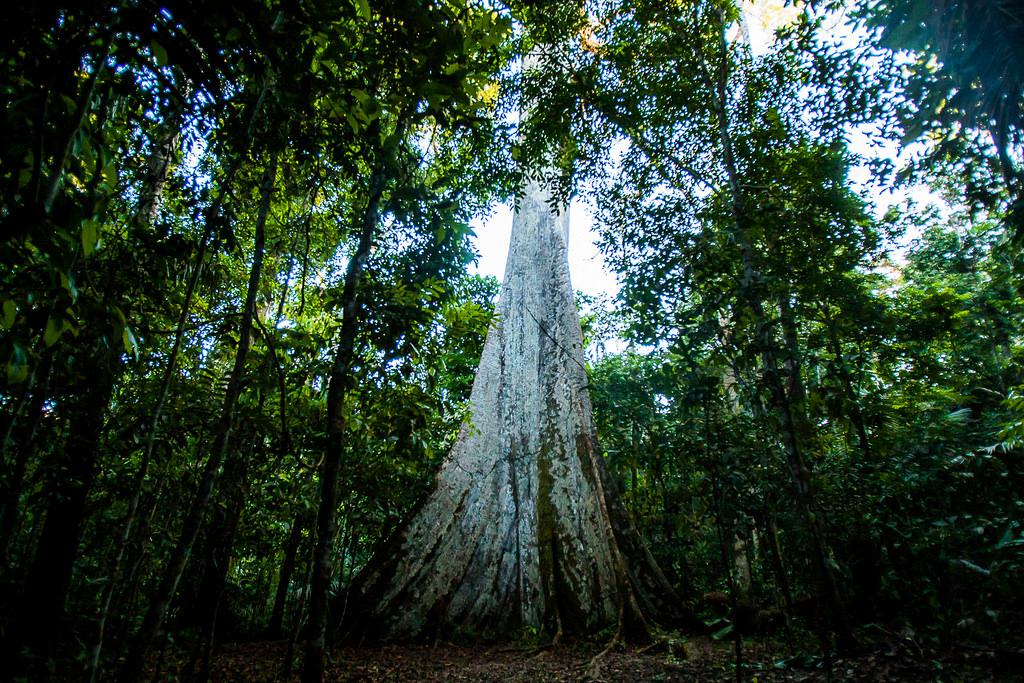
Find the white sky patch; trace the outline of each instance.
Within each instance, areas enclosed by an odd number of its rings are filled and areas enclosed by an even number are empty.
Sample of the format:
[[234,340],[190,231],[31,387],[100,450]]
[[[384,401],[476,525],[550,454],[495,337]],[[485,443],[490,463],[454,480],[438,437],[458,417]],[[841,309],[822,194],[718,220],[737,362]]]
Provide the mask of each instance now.
[[[618,293],[619,287],[615,274],[609,269],[595,243],[597,236],[593,230],[593,220],[588,205],[574,200],[570,207],[570,221],[568,250],[571,283],[574,289],[592,296],[608,295],[613,296]],[[472,274],[491,275],[503,281],[510,239],[513,213],[511,204],[496,207],[491,216],[471,222],[476,235],[474,245],[480,254],[479,262],[469,270]]]
[[774,33],[778,28],[794,21],[801,11],[799,7],[786,0],[742,0],[740,4],[742,15],[742,24],[754,54],[763,54],[774,41]]

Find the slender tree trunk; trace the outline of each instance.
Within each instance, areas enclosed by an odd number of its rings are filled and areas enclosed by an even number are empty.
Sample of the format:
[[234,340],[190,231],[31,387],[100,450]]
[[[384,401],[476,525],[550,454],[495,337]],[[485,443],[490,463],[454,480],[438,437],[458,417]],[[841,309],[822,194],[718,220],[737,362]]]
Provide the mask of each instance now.
[[764,307],[765,294],[763,277],[756,265],[747,227],[746,201],[734,155],[727,108],[727,96],[729,76],[725,18],[723,9],[719,15],[720,64],[713,77],[705,68],[704,76],[713,87],[712,107],[716,118],[720,145],[728,183],[734,236],[739,247],[743,272],[741,279],[741,297],[752,312],[755,323],[755,340],[763,366],[763,380],[769,391],[772,406],[780,423],[780,432],[787,465],[795,488],[798,505],[809,531],[813,546],[813,559],[817,573],[820,592],[829,609],[831,623],[841,649],[848,650],[856,646],[839,593],[838,585],[831,564],[822,514],[814,497],[810,473],[803,454],[799,437],[800,431],[794,416],[793,408],[782,381],[776,343]]
[[[197,622],[209,627],[216,609],[222,597],[227,577],[227,571],[231,561],[234,542],[249,488],[249,475],[250,457],[238,454],[228,458],[218,483],[218,508],[211,511],[202,543],[205,547],[206,560],[197,591]],[[256,449],[252,448],[250,454]]]
[[850,420],[854,427],[858,440],[858,444],[865,462],[869,464],[873,462],[871,445],[859,399],[855,390],[853,380],[846,366],[842,351],[842,346],[836,332],[834,322],[829,315],[825,312],[825,322],[829,341],[839,377],[844,389],[847,399]]
[[[806,426],[807,420],[804,404],[806,395],[802,377],[802,354],[800,348],[796,318],[796,312],[788,294],[784,293],[779,296],[780,321],[782,329],[785,348],[785,357],[784,362],[788,383],[787,391],[790,401],[799,412],[799,422]],[[801,434],[805,439],[809,434]]]
[[299,600],[292,623],[290,636],[282,673],[282,678],[286,680],[290,679],[293,671],[295,656],[295,650],[298,643],[303,625],[306,621],[305,614],[312,585],[312,577],[314,569],[315,542],[311,542],[309,546],[310,552],[307,560],[305,573]]
[[[205,640],[212,646],[217,638],[215,624],[226,584],[228,567],[230,563],[235,539],[249,490],[249,470],[257,445],[254,441],[247,457],[229,457],[220,480],[219,491],[220,505],[213,511],[205,539],[207,560],[198,591],[198,619],[210,632]],[[290,438],[287,426],[287,396],[284,372],[278,361],[274,338],[260,319],[260,314],[253,318],[273,359],[278,381],[278,391],[281,426],[280,457],[290,449]],[[275,314],[269,301],[263,306],[263,317],[269,317],[276,322],[282,316],[287,292],[287,278],[286,274]],[[260,393],[259,413],[263,409],[266,393]],[[271,261],[276,260],[276,254],[271,254]],[[290,275],[292,267],[290,263],[287,270]],[[209,652],[203,662],[209,662]]]
[[[211,530],[206,539],[210,551],[199,591],[199,600],[208,604],[208,609],[201,608],[200,617],[203,629],[197,649],[202,665],[197,679],[198,683],[207,683],[210,678],[212,660],[216,651],[219,627],[218,622],[224,611],[224,595],[227,582],[227,573],[232,557],[234,543],[249,488],[248,470],[257,444],[254,439],[247,457],[234,457],[226,469],[219,490],[227,508],[210,524]],[[252,605],[250,627],[254,627],[258,621],[261,602],[258,598]],[[260,572],[261,579],[256,587],[255,596],[264,596],[265,585],[262,579],[267,573]]]
[[153,141],[154,149],[148,161],[146,172],[142,185],[137,212],[137,219],[147,226],[151,226],[155,223],[171,166],[179,146],[187,103],[184,98],[178,105],[165,114],[165,119],[157,134],[157,139]]
[[[35,449],[36,436],[43,414],[44,404],[49,394],[52,357],[48,352],[35,371],[35,378],[25,414],[12,416],[9,435],[4,444],[5,450],[9,443],[13,446],[14,458],[6,483],[6,490],[4,494],[3,511],[0,515],[0,570],[6,570],[18,529],[21,498],[23,492],[28,463]],[[40,374],[43,378],[42,382],[37,381]]]
[[[137,526],[134,535],[134,540],[126,553],[133,549],[134,553],[126,555],[127,569],[119,581],[120,588],[108,611],[121,616],[119,626],[109,639],[114,651],[120,651],[120,645],[126,641],[131,623],[131,616],[137,613],[135,608],[139,598],[140,586],[144,574],[143,569],[147,558],[148,542],[148,532],[159,506],[161,492],[167,472],[165,468],[162,472],[162,477],[156,481],[151,498],[143,508],[146,512],[142,517],[142,523]],[[200,454],[198,447],[194,455],[197,460]],[[98,676],[98,672],[94,669],[90,676]]]
[[261,277],[265,246],[265,229],[277,168],[277,152],[272,152],[262,183],[260,205],[255,226],[255,241],[235,359],[230,373],[212,449],[204,468],[199,488],[188,511],[176,545],[166,565],[160,582],[152,598],[143,622],[130,648],[121,675],[122,683],[133,683],[138,679],[145,659],[158,635],[208,508],[221,466],[230,446],[232,428],[237,401],[242,389],[246,361],[251,342],[259,283]]
[[[207,219],[186,288],[185,297],[176,327],[174,340],[164,373],[147,435],[145,450],[132,487],[132,493],[114,560],[101,595],[96,622],[96,634],[90,655],[90,683],[94,683],[99,673],[99,663],[104,643],[105,630],[113,596],[116,589],[143,493],[156,441],[157,430],[173,377],[194,293],[202,271],[208,243],[212,234],[213,221]],[[140,191],[140,199],[136,218],[145,227],[150,227],[155,219],[179,137],[185,104],[181,109],[171,113],[167,124],[161,129],[156,149],[150,160],[146,178]]]
[[719,547],[722,566],[727,578],[732,626],[732,636],[734,660],[734,675],[737,683],[742,683],[743,651],[740,618],[740,591],[734,571],[736,567],[736,560],[729,551],[729,547],[720,482],[720,474],[716,473],[713,477],[713,484],[716,513],[715,518],[716,533]]
[[358,235],[357,244],[347,266],[342,293],[343,320],[329,379],[327,395],[327,431],[324,453],[319,470],[320,504],[317,519],[314,567],[310,592],[307,641],[302,677],[303,683],[318,683],[322,680],[328,621],[329,590],[334,567],[333,551],[337,534],[338,483],[346,430],[344,403],[353,383],[352,370],[359,313],[358,284],[378,226],[380,205],[385,183],[384,169],[379,167],[371,174],[367,196],[367,203],[357,227]]
[[[92,352],[100,357],[90,365],[85,363],[79,371],[85,373],[71,387],[70,395],[76,399],[68,401],[69,434],[64,449],[61,475],[57,477],[41,535],[21,598],[14,634],[10,636],[7,661],[14,662],[13,669],[39,678],[47,676],[48,660],[53,656],[62,636],[66,603],[76,552],[80,538],[87,498],[95,476],[104,418],[113,391],[114,379],[115,351],[98,342]],[[28,652],[26,661],[19,658],[22,650]]]
[[[358,546],[358,538],[355,527],[351,521],[351,507],[346,512],[345,527],[348,539],[347,543],[343,542],[341,565],[341,579],[345,589],[338,612],[336,623],[342,623],[346,617],[352,586],[352,580],[355,570],[355,556]],[[346,576],[346,566],[348,571]]]
[[766,495],[764,509],[764,524],[773,571],[782,596],[784,609],[783,613],[784,627],[788,653],[792,655],[795,650],[793,639],[791,620],[793,612],[794,602],[789,580],[778,537],[778,531],[773,501],[771,495]]
[[268,631],[270,638],[281,638],[286,602],[297,559],[297,554],[302,537],[302,532],[307,523],[303,513],[298,513],[293,520],[288,539],[285,545],[271,617],[269,624]]
[[738,523],[733,523],[733,529],[734,533],[732,541],[732,555],[735,574],[735,581],[739,596],[744,603],[749,602],[750,595],[753,585],[750,556],[751,552],[749,537]]
[[[209,676],[209,667],[217,641],[219,616],[223,611],[223,602],[228,570],[233,554],[234,543],[249,489],[249,468],[257,442],[253,440],[247,456],[238,455],[228,460],[218,489],[223,507],[219,506],[212,512],[206,537],[208,555],[199,590],[199,618],[203,627],[201,683],[206,683]],[[258,589],[256,595],[263,595]]]
[[711,476],[715,528],[723,571],[726,576],[732,624],[732,636],[734,660],[734,672],[737,683],[742,681],[743,650],[740,629],[738,589],[734,572],[736,564],[730,553],[730,547],[727,542],[725,498],[721,489],[722,469],[718,458],[712,455],[713,443],[711,424],[711,400],[709,396],[704,402],[703,411],[703,421],[705,460],[704,466]]

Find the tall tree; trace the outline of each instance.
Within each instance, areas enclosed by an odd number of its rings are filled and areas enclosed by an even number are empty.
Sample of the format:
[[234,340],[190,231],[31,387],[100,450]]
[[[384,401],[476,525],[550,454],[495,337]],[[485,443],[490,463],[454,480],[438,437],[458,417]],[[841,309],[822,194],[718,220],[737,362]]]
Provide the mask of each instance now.
[[473,388],[470,418],[437,477],[435,490],[357,579],[353,595],[367,612],[359,613],[360,629],[375,637],[408,638],[461,629],[494,635],[510,635],[527,628],[542,629],[557,638],[566,633],[594,632],[608,626],[641,630],[650,622],[677,623],[684,617],[683,607],[642,543],[624,509],[596,444],[582,356],[582,335],[569,281],[566,242],[569,216],[537,182],[529,182],[516,208],[505,280],[496,311],[497,322],[488,335]]
[[[564,633],[588,633],[616,625],[618,634],[645,632],[651,622],[680,623],[686,619],[686,610],[645,547],[621,503],[596,442],[582,353],[583,339],[567,269],[568,207],[550,186],[537,178],[527,181],[516,206],[505,278],[496,310],[497,320],[485,343],[470,401],[470,417],[436,478],[434,490],[382,548],[356,580],[353,590],[355,627],[375,638],[413,638],[460,630],[491,635],[511,635],[530,628],[548,633],[557,641]],[[524,57],[524,71],[536,71],[540,58],[532,53]],[[533,49],[542,55],[549,47],[543,43]],[[554,175],[551,167],[539,177]]]
[[[738,3],[716,0],[692,3],[690,13],[642,1],[623,3],[599,25],[592,58],[582,60],[575,79],[587,105],[581,124],[624,136],[628,148],[616,161],[608,193],[598,199],[605,245],[625,273],[624,297],[657,326],[659,320],[668,324],[684,350],[714,334],[736,359],[723,384],[737,384],[739,370],[753,375],[775,435],[804,528],[820,597],[841,644],[853,643],[814,475],[815,427],[806,414],[800,341],[794,314],[803,304],[836,288],[832,278],[857,266],[870,252],[873,236],[863,218],[862,207],[844,187],[846,162],[840,138],[843,124],[855,119],[852,92],[836,97],[818,83],[824,73],[848,79],[857,69],[839,59],[814,65],[783,51],[755,60],[747,45],[730,38],[738,20]],[[808,85],[804,94],[793,89],[798,81]]]

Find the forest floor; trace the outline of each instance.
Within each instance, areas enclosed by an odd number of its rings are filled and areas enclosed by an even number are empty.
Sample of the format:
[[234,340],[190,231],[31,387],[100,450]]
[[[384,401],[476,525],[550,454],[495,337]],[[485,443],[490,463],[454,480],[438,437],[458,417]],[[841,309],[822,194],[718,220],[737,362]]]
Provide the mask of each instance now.
[[[345,647],[334,650],[325,680],[336,682],[367,682],[442,681],[541,683],[545,682],[734,681],[732,642],[697,638],[646,649],[621,648],[603,653],[597,644],[581,644],[543,649],[443,644]],[[929,652],[897,641],[855,658],[833,660],[830,675],[826,663],[814,656],[790,658],[765,641],[747,641],[744,645],[743,681],[1024,681],[1024,664],[1018,655],[1008,658],[982,648],[966,648],[950,652]],[[210,674],[213,681],[280,682],[287,642],[262,642],[226,645],[214,659]],[[188,659],[170,657],[157,680],[178,680],[186,667]]]

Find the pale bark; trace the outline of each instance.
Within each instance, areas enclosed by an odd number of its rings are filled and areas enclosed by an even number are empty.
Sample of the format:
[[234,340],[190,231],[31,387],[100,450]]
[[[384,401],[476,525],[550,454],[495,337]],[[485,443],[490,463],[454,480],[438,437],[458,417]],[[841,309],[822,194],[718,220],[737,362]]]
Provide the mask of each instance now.
[[582,335],[569,278],[566,243],[568,216],[564,207],[556,213],[549,192],[531,181],[515,212],[505,280],[472,390],[471,416],[436,478],[435,489],[356,579],[351,592],[349,630],[373,639],[407,639],[456,632],[472,636],[509,636],[530,628],[552,634],[594,632],[611,625],[642,631],[649,621],[680,622],[686,611],[647,551],[623,509],[596,444],[582,351]]

